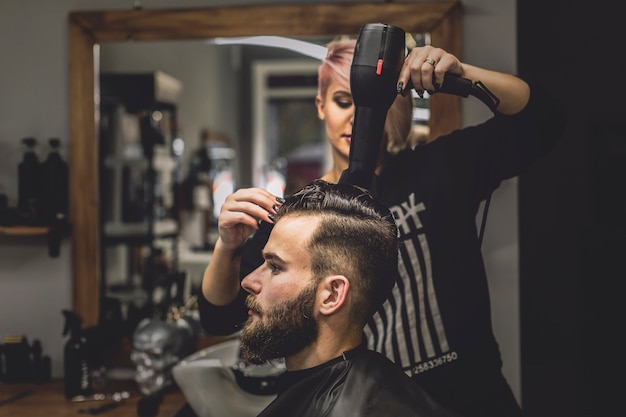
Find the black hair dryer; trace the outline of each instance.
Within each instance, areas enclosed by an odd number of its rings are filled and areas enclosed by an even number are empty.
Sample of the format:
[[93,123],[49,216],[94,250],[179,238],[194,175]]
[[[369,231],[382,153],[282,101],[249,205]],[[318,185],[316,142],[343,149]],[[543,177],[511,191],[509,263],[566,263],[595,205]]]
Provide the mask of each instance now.
[[368,23],[361,27],[357,40],[350,75],[350,84],[355,108],[348,168],[342,175],[340,181],[370,189],[371,187],[381,144],[387,113],[397,95],[396,86],[400,71],[406,55],[405,31],[399,27],[378,23]]
[[[399,27],[378,23],[367,23],[361,27],[357,40],[350,75],[350,85],[355,108],[348,169],[343,172],[339,182],[355,185],[371,190],[382,139],[387,112],[391,106],[397,94],[396,86],[406,54],[405,31]],[[488,106],[494,113],[500,101],[479,81],[474,83],[455,74],[445,73],[443,85],[435,85],[435,92],[457,95],[462,97],[475,96]],[[410,81],[407,88],[412,88]]]

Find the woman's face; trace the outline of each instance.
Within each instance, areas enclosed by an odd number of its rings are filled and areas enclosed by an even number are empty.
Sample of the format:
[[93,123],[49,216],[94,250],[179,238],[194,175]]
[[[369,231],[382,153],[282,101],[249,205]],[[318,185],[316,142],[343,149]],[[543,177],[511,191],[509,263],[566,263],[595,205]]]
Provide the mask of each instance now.
[[341,157],[347,163],[349,155],[354,111],[354,105],[351,94],[350,89],[333,80],[330,84],[324,97],[316,96],[316,103],[319,118],[325,122],[326,130],[326,134],[332,148],[334,158]]

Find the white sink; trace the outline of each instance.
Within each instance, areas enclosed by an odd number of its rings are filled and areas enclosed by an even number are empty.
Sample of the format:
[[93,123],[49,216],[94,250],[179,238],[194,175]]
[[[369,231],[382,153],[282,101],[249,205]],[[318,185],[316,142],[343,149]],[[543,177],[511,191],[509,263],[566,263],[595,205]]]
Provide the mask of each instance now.
[[[272,383],[276,376],[285,370],[283,363],[255,366],[246,365],[245,370],[239,366],[239,339],[232,339],[206,348],[192,354],[185,358],[172,368],[173,377],[191,407],[198,417],[255,417],[277,396],[273,394],[257,394],[261,392],[268,392],[268,381]],[[245,389],[237,381],[236,373],[243,379],[246,386],[253,386]]]

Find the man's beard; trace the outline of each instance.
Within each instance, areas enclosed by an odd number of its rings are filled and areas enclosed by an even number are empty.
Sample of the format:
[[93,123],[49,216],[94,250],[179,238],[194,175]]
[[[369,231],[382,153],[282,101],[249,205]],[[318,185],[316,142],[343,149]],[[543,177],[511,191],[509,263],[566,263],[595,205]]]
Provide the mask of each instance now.
[[295,299],[273,306],[265,311],[261,311],[253,296],[248,296],[246,306],[262,314],[262,317],[249,317],[243,328],[241,339],[241,348],[240,355],[243,360],[253,364],[261,364],[270,360],[286,357],[299,352],[316,339],[318,327],[313,315],[313,310],[316,288],[312,285],[302,291]]

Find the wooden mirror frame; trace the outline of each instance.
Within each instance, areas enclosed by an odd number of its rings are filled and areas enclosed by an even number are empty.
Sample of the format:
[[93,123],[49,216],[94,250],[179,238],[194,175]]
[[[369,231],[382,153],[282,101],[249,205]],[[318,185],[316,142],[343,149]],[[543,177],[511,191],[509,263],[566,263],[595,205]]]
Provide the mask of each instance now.
[[[356,35],[364,23],[379,22],[397,26],[411,33],[431,33],[431,43],[461,57],[461,4],[456,1],[398,3],[390,2],[368,3],[217,7],[178,9],[141,9],[69,12],[70,153],[70,215],[72,246],[72,299],[74,312],[82,318],[84,327],[97,326],[100,306],[100,258],[98,170],[98,97],[96,93],[98,70],[98,55],[96,46],[101,42],[156,41],[263,35],[294,36],[313,36],[352,33]],[[442,94],[433,96],[430,101],[431,118],[429,123],[433,138],[461,126],[461,105],[459,97]],[[445,118],[440,116],[445,108]]]

